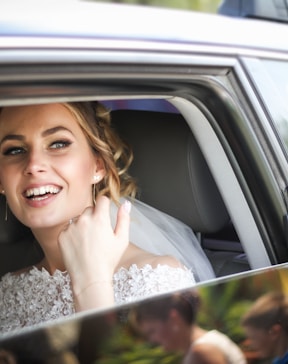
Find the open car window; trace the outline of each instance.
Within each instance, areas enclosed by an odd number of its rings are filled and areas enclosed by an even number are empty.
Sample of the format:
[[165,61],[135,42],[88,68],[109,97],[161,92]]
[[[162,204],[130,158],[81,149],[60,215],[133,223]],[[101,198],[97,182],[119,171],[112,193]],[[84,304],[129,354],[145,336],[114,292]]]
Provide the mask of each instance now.
[[[236,282],[238,278],[253,276],[260,270],[266,270],[260,279],[268,280],[271,266],[285,264],[288,258],[287,240],[288,219],[287,110],[285,95],[287,91],[287,50],[283,35],[287,34],[285,26],[250,20],[233,21],[229,18],[177,12],[181,27],[173,27],[175,14],[157,9],[150,13],[148,8],[120,7],[107,7],[103,4],[94,4],[102,15],[100,22],[93,22],[92,3],[83,7],[82,23],[67,15],[67,30],[61,21],[58,28],[47,22],[42,27],[38,17],[36,24],[25,19],[15,27],[13,12],[5,21],[5,28],[0,38],[0,107],[68,102],[101,101],[110,110],[112,126],[133,150],[134,158],[129,170],[138,185],[137,203],[149,212],[154,211],[154,224],[161,226],[161,232],[169,236],[184,263],[196,275],[195,287],[203,287],[203,300],[207,295],[214,304],[222,294],[222,279],[231,278],[227,291],[242,289]],[[43,253],[28,229],[17,221],[6,207],[5,197],[0,195],[0,276],[36,264],[43,258]],[[104,312],[93,312],[110,332],[110,322],[122,332],[120,317],[128,306],[122,302]],[[67,321],[76,325],[76,332],[72,327],[72,346],[77,342],[82,318],[94,327],[92,316],[80,315]],[[106,21],[113,12],[113,19],[119,19],[127,9],[133,22],[118,27]],[[280,291],[284,290],[281,272],[276,268],[276,278],[271,280]],[[10,343],[11,336],[8,341],[3,337],[3,349],[14,351]],[[159,13],[167,20],[160,27],[150,19],[160,19]],[[150,238],[150,229],[144,229],[153,250],[157,245]],[[171,223],[168,229],[161,218],[165,215]],[[205,291],[205,286],[214,286],[214,294]],[[274,37],[262,37],[265,28]],[[203,264],[207,264],[208,274],[202,275]],[[139,32],[133,32],[135,19],[139,26]],[[125,317],[125,330],[132,330]],[[132,225],[141,221],[132,215]],[[44,333],[54,324],[49,323],[43,329]],[[21,335],[17,330],[15,334],[17,343]],[[233,337],[239,343],[240,337],[233,333]],[[132,242],[138,235],[130,233]],[[245,283],[243,291],[248,289],[250,283]],[[264,293],[264,289],[250,298]],[[68,223],[73,222],[69,215]]]

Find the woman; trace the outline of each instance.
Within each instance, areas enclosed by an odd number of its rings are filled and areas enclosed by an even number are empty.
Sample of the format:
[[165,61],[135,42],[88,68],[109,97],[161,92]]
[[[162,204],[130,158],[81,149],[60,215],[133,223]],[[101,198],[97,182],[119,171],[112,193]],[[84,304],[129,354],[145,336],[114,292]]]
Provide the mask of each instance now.
[[267,359],[274,359],[272,363],[283,364],[288,363],[288,297],[284,294],[280,292],[272,292],[264,295],[259,298],[256,301],[246,313],[242,319],[242,324],[245,330],[247,336],[250,341],[252,346],[258,353],[259,357]]
[[197,291],[184,291],[186,292],[172,294],[168,296],[154,299],[153,301],[147,300],[137,306],[132,310],[131,317],[131,322],[148,341],[155,344],[161,345],[165,351],[179,353],[183,355],[183,364],[245,364],[246,360],[241,350],[232,340],[222,333],[217,330],[213,330],[207,331],[197,325],[197,315],[200,304],[200,299]]
[[[0,114],[0,189],[6,197],[8,206],[20,222],[31,228],[34,236],[44,252],[44,259],[35,266],[3,277],[0,287],[0,323],[1,331],[6,331],[71,314],[80,311],[107,306],[190,285],[194,283],[194,275],[172,256],[161,256],[150,253],[129,242],[129,227],[131,204],[128,197],[135,195],[135,185],[126,171],[132,159],[125,146],[111,129],[109,115],[100,103],[92,102],[82,103],[50,104],[1,108]],[[115,226],[111,228],[110,211],[110,199],[115,213],[122,197],[126,198],[116,213]]]

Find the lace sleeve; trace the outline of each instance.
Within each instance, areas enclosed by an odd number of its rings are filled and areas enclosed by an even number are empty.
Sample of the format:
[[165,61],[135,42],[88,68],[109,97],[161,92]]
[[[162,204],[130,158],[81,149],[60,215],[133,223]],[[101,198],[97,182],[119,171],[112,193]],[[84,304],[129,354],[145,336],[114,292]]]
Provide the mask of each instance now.
[[141,268],[139,268],[134,264],[129,269],[121,268],[114,276],[114,286],[115,302],[117,303],[130,302],[138,299],[145,298],[153,295],[190,287],[195,284],[195,280],[191,271],[185,268],[176,268],[165,265],[159,265],[155,268],[148,264]]

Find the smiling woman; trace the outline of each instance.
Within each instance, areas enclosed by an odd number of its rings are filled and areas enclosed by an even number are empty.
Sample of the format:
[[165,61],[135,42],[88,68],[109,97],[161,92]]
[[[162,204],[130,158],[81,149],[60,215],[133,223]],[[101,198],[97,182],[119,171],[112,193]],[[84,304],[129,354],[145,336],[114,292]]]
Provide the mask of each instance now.
[[[132,199],[135,194],[135,181],[126,173],[132,158],[127,146],[123,143],[111,128],[109,114],[98,102],[81,103],[36,105],[3,108],[0,112],[0,183],[2,192],[6,197],[9,208],[20,222],[29,227],[44,253],[44,258],[36,265],[17,272],[5,274],[0,284],[0,327],[3,332],[72,314],[78,311],[103,307],[175,289],[191,286],[195,283],[193,273],[172,255],[155,255],[137,246],[138,234],[149,225],[149,239],[153,239],[153,227],[159,244],[169,246],[169,239],[159,237],[159,228],[153,223],[136,226],[136,232],[131,243],[129,235],[131,201],[136,212],[137,200]],[[194,259],[203,262],[203,271],[212,269],[203,253],[195,252]],[[143,217],[139,211],[136,219],[131,224],[135,225]],[[116,220],[111,223],[110,201]],[[195,238],[192,231],[185,234],[191,241]],[[171,218],[172,222],[181,229],[181,224]]]

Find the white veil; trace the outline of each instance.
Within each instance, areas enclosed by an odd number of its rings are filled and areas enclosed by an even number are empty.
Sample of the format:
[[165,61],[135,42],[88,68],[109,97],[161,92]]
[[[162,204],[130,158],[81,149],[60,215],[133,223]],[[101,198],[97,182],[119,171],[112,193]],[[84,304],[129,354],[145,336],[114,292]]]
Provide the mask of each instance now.
[[[157,255],[170,255],[175,257],[193,272],[196,281],[202,281],[211,279],[215,277],[213,269],[200,244],[192,230],[188,226],[176,219],[140,201],[135,199],[132,203],[130,231],[130,242],[143,249]],[[114,226],[116,220],[117,208],[115,204],[111,202],[111,218]]]

